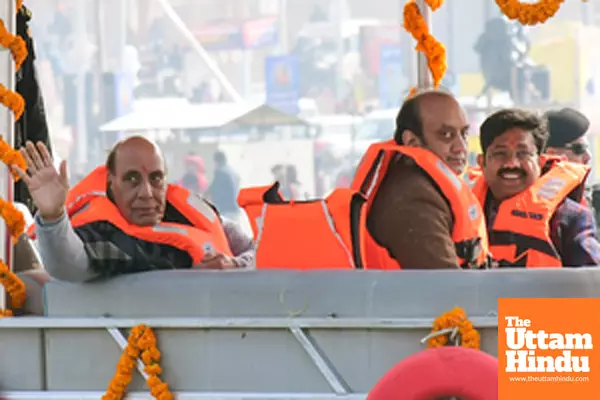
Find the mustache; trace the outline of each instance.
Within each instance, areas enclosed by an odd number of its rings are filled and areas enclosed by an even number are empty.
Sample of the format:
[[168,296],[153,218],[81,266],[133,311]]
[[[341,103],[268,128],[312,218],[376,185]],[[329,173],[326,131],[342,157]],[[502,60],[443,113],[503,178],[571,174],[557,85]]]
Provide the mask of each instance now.
[[517,174],[523,177],[527,175],[526,171],[520,168],[502,168],[498,170],[497,175],[501,176],[505,174]]

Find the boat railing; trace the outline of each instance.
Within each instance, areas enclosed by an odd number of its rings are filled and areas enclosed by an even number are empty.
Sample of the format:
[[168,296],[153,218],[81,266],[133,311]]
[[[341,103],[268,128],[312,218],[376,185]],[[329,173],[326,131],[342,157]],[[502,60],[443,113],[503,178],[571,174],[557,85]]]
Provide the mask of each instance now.
[[[130,327],[142,323],[154,328],[162,356],[163,378],[182,399],[363,399],[380,377],[397,362],[423,349],[420,340],[430,332],[434,318],[456,306],[463,307],[480,333],[482,350],[494,355],[497,351],[497,299],[505,297],[600,297],[600,270],[593,268],[576,269],[479,271],[343,271],[296,272],[292,271],[247,271],[225,272],[163,271],[129,275],[102,282],[79,284],[51,281],[41,288],[45,316],[0,319],[0,342],[3,350],[0,360],[0,397],[12,399],[99,399],[113,376]],[[129,386],[134,398],[150,398],[140,371]]]

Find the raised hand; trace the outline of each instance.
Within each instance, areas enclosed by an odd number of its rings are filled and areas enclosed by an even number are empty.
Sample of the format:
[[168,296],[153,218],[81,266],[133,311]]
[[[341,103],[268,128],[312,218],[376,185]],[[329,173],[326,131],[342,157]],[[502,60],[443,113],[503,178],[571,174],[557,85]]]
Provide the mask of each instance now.
[[29,141],[20,150],[28,166],[27,172],[15,165],[11,166],[14,171],[23,179],[29,190],[32,198],[39,211],[41,217],[45,220],[52,220],[57,219],[62,216],[69,188],[66,161],[62,161],[58,172],[55,167],[51,156],[46,146],[40,141],[35,145]]

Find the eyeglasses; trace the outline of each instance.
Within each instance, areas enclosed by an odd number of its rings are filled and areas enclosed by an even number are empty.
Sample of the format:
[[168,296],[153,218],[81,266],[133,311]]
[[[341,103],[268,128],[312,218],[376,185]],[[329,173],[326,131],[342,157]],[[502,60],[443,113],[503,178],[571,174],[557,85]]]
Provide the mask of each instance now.
[[583,155],[588,152],[589,147],[587,143],[581,142],[575,142],[564,147],[569,150],[575,155],[580,156],[578,155]]

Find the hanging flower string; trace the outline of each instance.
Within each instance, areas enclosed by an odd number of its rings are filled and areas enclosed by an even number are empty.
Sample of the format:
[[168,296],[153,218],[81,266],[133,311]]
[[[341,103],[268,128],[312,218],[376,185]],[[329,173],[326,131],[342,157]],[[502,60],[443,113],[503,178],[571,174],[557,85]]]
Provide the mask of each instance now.
[[[10,50],[15,64],[15,68],[18,72],[28,55],[27,47],[25,42],[20,36],[12,34],[7,30],[6,26],[2,20],[0,20],[0,46]],[[13,111],[15,121],[19,120],[23,114],[25,109],[25,101],[21,95],[9,89],[0,83],[0,103]],[[22,4],[17,1],[17,10],[19,10]]]
[[9,32],[6,27],[3,21],[0,19],[0,46],[10,50],[12,56],[15,63],[15,70],[18,71],[26,59],[28,54],[27,47],[25,42],[19,35],[15,35]]
[[[432,333],[438,332],[450,328],[457,328],[460,341],[462,347],[477,349],[480,349],[480,335],[469,320],[465,312],[462,308],[457,307],[452,310],[443,314],[434,321]],[[428,341],[428,347],[431,348],[443,347],[449,344],[449,335],[433,335]]]
[[[4,287],[9,296],[11,303],[12,309],[18,309],[23,306],[26,297],[25,286],[21,279],[15,274],[11,270],[4,262],[0,261],[0,282]],[[4,310],[0,308],[0,318],[13,316],[13,312],[8,309]]]
[[8,230],[10,233],[14,241],[17,242],[22,234],[24,233],[26,224],[23,214],[12,204],[0,198],[0,215],[5,222]]
[[144,370],[148,375],[146,382],[153,397],[158,400],[173,400],[174,396],[169,390],[168,385],[159,378],[162,369],[159,365],[161,354],[157,347],[157,342],[156,337],[152,329],[142,324],[132,328],[128,339],[128,343],[122,354],[120,359],[117,365],[117,369],[102,400],[120,400],[124,398],[127,386],[132,382],[133,373],[137,359],[140,358],[145,366]]
[[540,0],[535,3],[523,3],[518,0],[496,0],[496,3],[503,14],[511,20],[515,20],[524,25],[535,25],[544,23],[556,14],[564,0]]
[[[13,309],[18,309],[23,306],[26,297],[25,286],[22,280],[14,273],[10,269],[4,262],[0,260],[0,283],[5,289],[11,301],[10,304]],[[8,231],[16,243],[24,232],[26,223],[23,214],[10,203],[0,198],[0,215],[5,222]],[[0,318],[5,317],[14,316],[11,310],[4,310],[0,308]]]
[[[18,309],[22,307],[26,298],[25,286],[22,280],[13,272],[7,264],[0,260],[0,283],[4,288],[10,299],[10,304],[13,309]],[[27,48],[23,39],[17,35],[11,34],[6,28],[4,22],[0,19],[0,47],[10,50],[15,64],[15,69],[19,70],[27,57]],[[0,215],[6,224],[7,230],[15,241],[25,232],[25,220],[23,214],[10,203],[0,198]],[[22,116],[25,106],[24,98],[0,84],[0,102],[13,111],[16,121]],[[0,160],[8,166],[15,165],[26,168],[26,163],[22,156],[0,137]],[[8,317],[14,315],[11,310],[0,309],[0,317]],[[22,5],[22,1],[16,0],[17,13]]]
[[[0,160],[5,164],[10,167],[15,165],[21,168],[21,170],[26,171],[27,169],[27,164],[20,151],[13,149],[4,139],[0,137]],[[20,176],[16,172],[11,169],[12,175],[15,182],[19,180]]]
[[23,114],[25,109],[25,101],[21,95],[11,90],[7,89],[4,85],[0,84],[0,103],[7,107],[13,112],[15,121],[19,120]]
[[[11,301],[11,305],[13,309],[18,309],[23,306],[26,297],[25,286],[21,279],[14,273],[10,269],[5,263],[0,260],[0,283],[5,289]],[[15,208],[12,204],[0,199],[0,214],[6,223],[7,229],[15,241],[24,233],[25,227],[25,220],[23,214]],[[14,316],[11,310],[4,310],[0,308],[0,318]]]
[[[447,68],[446,50],[443,44],[440,42],[430,33],[429,28],[421,13],[419,7],[414,0],[410,0],[405,5],[403,11],[404,27],[413,37],[417,42],[416,50],[423,52],[427,59],[429,69],[431,73],[433,82],[434,88],[439,88],[441,82],[446,72]],[[435,11],[442,6],[444,0],[425,0],[431,11]]]

